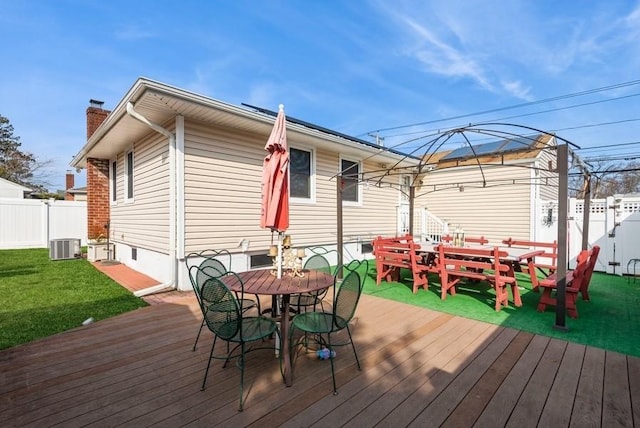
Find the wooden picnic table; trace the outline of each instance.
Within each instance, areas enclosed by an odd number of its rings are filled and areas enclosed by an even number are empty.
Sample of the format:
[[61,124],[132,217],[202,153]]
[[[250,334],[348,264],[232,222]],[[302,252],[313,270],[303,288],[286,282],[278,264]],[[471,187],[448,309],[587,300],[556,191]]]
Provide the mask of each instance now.
[[[541,254],[545,250],[533,251],[522,248],[515,248],[473,244],[457,247],[439,244],[423,246],[422,253],[425,263],[436,266],[441,280],[441,299],[445,299],[447,294],[455,294],[455,287],[462,277],[474,280],[485,280],[493,283],[496,293],[496,311],[508,304],[508,297],[505,285],[510,285],[514,305],[520,307],[522,303],[515,273],[525,259],[529,264],[536,255]],[[491,274],[484,273],[487,270],[493,270]]]
[[[507,262],[514,263],[523,263],[528,260],[545,253],[545,250],[531,250],[527,248],[514,247],[498,246],[499,250],[508,253],[502,259]],[[432,244],[428,245],[422,245],[420,253],[424,257],[431,257],[438,253],[437,246],[440,244]],[[475,244],[469,244],[461,248],[478,249],[490,249],[495,247],[494,245],[482,244],[483,245]],[[517,271],[517,270],[514,266],[514,270]]]

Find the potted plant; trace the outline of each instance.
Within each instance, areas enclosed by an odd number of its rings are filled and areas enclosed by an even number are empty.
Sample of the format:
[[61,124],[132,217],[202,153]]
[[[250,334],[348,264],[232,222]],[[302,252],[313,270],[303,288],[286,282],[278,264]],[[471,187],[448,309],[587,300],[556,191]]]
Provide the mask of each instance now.
[[110,252],[113,252],[113,244],[108,243],[106,237],[102,234],[93,237],[89,237],[88,244],[87,259],[92,262],[111,259]]

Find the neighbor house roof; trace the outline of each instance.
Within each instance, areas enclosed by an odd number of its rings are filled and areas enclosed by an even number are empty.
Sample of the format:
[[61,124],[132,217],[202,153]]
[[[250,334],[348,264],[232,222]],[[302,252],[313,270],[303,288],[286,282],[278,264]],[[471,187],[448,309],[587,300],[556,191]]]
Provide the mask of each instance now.
[[18,183],[0,177],[0,184],[1,184],[5,187],[13,187],[17,189],[20,189],[26,192],[34,190],[30,188],[22,185]]
[[74,188],[71,188],[66,190],[67,193],[74,194],[86,194],[87,192],[87,187],[78,187]]

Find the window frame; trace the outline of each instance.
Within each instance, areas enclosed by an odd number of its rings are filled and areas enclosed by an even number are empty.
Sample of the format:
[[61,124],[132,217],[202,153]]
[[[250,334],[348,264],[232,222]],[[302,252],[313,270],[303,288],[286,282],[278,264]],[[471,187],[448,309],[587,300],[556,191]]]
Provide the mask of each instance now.
[[117,156],[115,159],[111,159],[109,163],[109,171],[110,175],[109,180],[109,197],[110,205],[117,205],[117,173],[118,167]]
[[[299,147],[294,145],[290,145],[289,148],[290,163],[289,176],[290,202],[295,203],[301,203],[314,204],[316,201],[316,172],[315,174],[316,166],[316,154],[314,149],[304,148]],[[294,196],[291,195],[291,150],[295,150],[309,153],[310,158],[309,167],[309,191],[310,195],[308,198],[304,197]]]
[[356,183],[356,195],[357,199],[356,201],[348,200],[344,200],[344,192],[343,194],[342,201],[343,205],[354,206],[363,206],[363,197],[362,186],[359,185],[359,177],[361,176],[363,168],[362,161],[360,160],[341,155],[339,160],[338,173],[342,173],[343,169],[343,162],[345,161],[353,163],[357,165],[357,171],[355,185]]
[[124,200],[127,202],[134,202],[135,188],[134,172],[135,162],[135,157],[133,147],[125,152],[124,161],[124,169],[123,173],[124,177]]
[[[399,175],[399,204],[404,204],[406,205],[410,203],[410,188],[412,179],[411,175],[405,174]],[[404,182],[407,181],[407,183]]]

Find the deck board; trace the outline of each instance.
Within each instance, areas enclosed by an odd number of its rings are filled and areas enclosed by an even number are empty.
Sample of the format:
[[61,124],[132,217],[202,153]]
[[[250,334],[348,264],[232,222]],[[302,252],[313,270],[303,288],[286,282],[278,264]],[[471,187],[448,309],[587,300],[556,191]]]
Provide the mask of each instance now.
[[245,372],[245,411],[238,412],[239,372],[232,364],[224,369],[217,360],[210,371],[206,391],[199,391],[213,335],[204,330],[195,353],[191,350],[200,320],[195,300],[154,305],[50,337],[0,352],[0,426],[134,426],[138,427],[217,426],[421,426],[580,426],[640,426],[640,359],[518,331],[369,296],[362,296],[352,331],[363,371],[358,371],[351,348],[338,348],[335,362],[339,395],[332,395],[330,362],[316,360],[312,354],[300,353],[295,361],[293,386],[285,387],[272,350],[250,352]]
[[573,403],[579,380],[586,346],[572,343],[569,343],[559,367],[554,381],[548,394],[544,408],[539,421],[539,426],[568,426],[570,422]]
[[403,381],[410,386],[404,391],[408,392],[407,397],[394,409],[385,416],[380,422],[379,426],[408,426],[419,414],[437,395],[443,387],[449,381],[453,371],[469,361],[469,356],[473,357],[473,352],[480,352],[485,345],[484,339],[496,332],[496,326],[474,324],[470,319],[465,321],[451,336],[446,346],[442,348],[432,357],[424,360],[422,365],[415,375]]
[[483,350],[481,354],[468,365],[435,400],[430,403],[419,416],[412,423],[412,425],[422,426],[429,425],[441,426],[467,394],[505,350],[517,334],[517,330],[507,329],[503,329],[495,339]]
[[628,366],[628,375],[630,390],[630,396],[633,413],[633,425],[640,428],[640,359],[634,358],[627,358]]
[[551,339],[542,356],[538,362],[511,415],[506,426],[517,427],[536,426],[538,422],[539,416],[542,412],[549,392],[552,386],[567,346],[567,342],[554,339]]
[[574,403],[570,425],[572,427],[601,426],[603,394],[604,370],[604,364],[606,352],[604,350],[595,348],[586,348],[577,391],[574,398]]
[[540,362],[549,342],[549,338],[539,336],[535,336],[529,344],[521,357],[506,377],[492,398],[476,421],[478,426],[505,426],[518,401],[538,363]]
[[602,415],[602,425],[608,427],[620,427],[629,426],[626,422],[632,420],[632,417],[626,356],[615,352],[607,352],[605,360],[605,370],[604,377]]
[[[455,324],[451,316],[437,318],[411,333],[409,337],[404,337],[403,344],[396,343],[381,349],[375,364],[371,364],[362,377],[351,382],[341,389],[339,394],[349,396],[348,402],[337,400],[332,403],[335,407],[329,408],[323,405],[314,405],[314,413],[308,411],[302,412],[290,421],[294,426],[299,422],[311,420],[320,425],[339,426],[346,424],[367,407],[371,402],[384,395],[398,383],[402,381],[414,371],[419,369],[425,360],[424,355],[432,350],[436,351],[446,345],[448,334],[456,325],[449,326],[444,324]],[[369,412],[365,412],[364,418],[358,417],[358,422],[366,426],[371,425]],[[429,334],[437,330],[437,334]]]
[[534,336],[532,334],[523,332],[517,332],[516,336],[510,342],[507,347],[462,399],[456,402],[456,407],[443,423],[442,426],[452,428],[468,426],[472,426],[478,418],[506,377],[528,346]]

